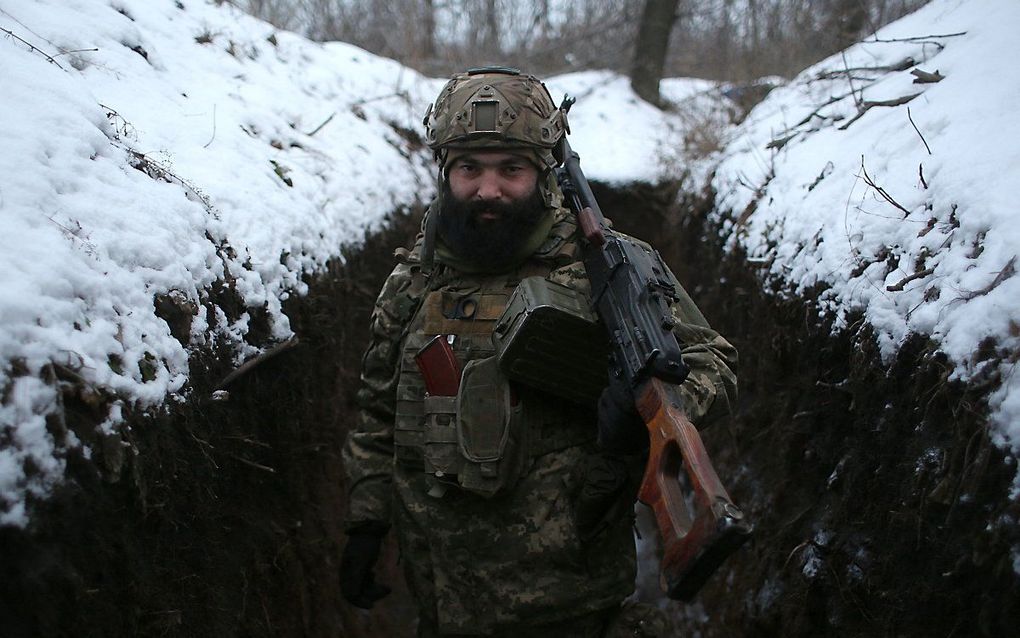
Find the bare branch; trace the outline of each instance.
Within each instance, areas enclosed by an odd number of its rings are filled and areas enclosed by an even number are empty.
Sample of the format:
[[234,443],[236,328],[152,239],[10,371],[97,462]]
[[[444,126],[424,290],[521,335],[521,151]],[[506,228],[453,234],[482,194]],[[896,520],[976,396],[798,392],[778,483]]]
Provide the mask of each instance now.
[[970,300],[974,298],[988,294],[992,290],[1004,281],[1014,275],[1016,271],[1015,264],[1017,257],[1015,254],[998,273],[991,283],[987,286],[979,290],[967,292],[960,297],[964,300]]
[[202,148],[207,148],[211,145],[214,140],[216,136],[216,104],[214,104],[213,116],[213,120],[212,135],[210,139]]
[[328,124],[330,123],[335,116],[337,112],[334,112],[324,121],[313,130],[306,135],[310,137],[313,136]]
[[65,70],[54,57],[48,54],[6,28],[0,27],[0,31],[1,31],[8,36],[20,42],[29,48],[29,50],[42,56],[49,62],[55,65],[62,70]]
[[886,290],[891,292],[902,291],[905,285],[911,282],[931,275],[934,271],[934,267],[930,267],[920,271],[916,272],[902,279],[898,282],[892,285],[887,286]]
[[[932,152],[928,144],[915,123],[912,118],[911,112],[909,107],[907,107],[908,118],[914,129],[922,140],[929,155],[932,155]],[[923,174],[921,176],[922,182],[924,181]],[[927,188],[927,184],[925,184],[925,188]]]
[[912,213],[908,210],[893,199],[889,193],[875,183],[873,179],[867,173],[864,162],[864,157],[862,156],[861,166],[865,183],[874,189],[889,203],[903,212],[908,216]]
[[276,474],[276,469],[254,462],[232,453],[226,452],[221,452],[229,457],[246,465],[266,472]]
[[226,388],[240,377],[246,374],[259,365],[281,353],[296,347],[299,343],[298,336],[293,336],[269,349],[244,363],[238,368],[229,374],[217,385],[217,389],[221,390]]
[[968,34],[965,30],[964,32],[951,33],[947,34],[936,34],[903,38],[883,39],[875,38],[868,40],[864,40],[863,42],[885,43],[906,42],[928,42],[938,38],[958,37]]
[[845,74],[849,75],[855,72],[865,71],[874,72],[892,72],[903,71],[915,65],[916,61],[910,57],[905,58],[899,62],[890,65],[874,66],[847,67],[845,52],[843,55],[844,68],[819,72],[815,79],[832,79]]
[[845,124],[838,129],[845,130],[864,115],[871,108],[880,106],[887,107],[899,106],[907,103],[920,95],[920,93],[916,93],[898,98],[888,100],[876,101],[865,101],[861,104],[857,115],[850,120]]

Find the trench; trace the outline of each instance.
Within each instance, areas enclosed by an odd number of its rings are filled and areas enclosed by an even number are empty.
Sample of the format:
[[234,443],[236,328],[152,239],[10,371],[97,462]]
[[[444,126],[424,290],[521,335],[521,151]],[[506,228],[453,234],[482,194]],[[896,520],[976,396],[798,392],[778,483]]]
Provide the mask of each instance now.
[[[984,399],[991,385],[950,383],[948,364],[921,338],[909,344],[891,365],[882,365],[865,324],[839,334],[803,300],[763,291],[758,276],[739,255],[723,252],[710,218],[712,193],[682,194],[676,185],[635,185],[616,190],[595,184],[596,196],[619,229],[654,242],[716,329],[741,350],[740,397],[732,419],[703,433],[720,475],[756,527],[754,537],[722,566],[693,605],[668,604],[677,636],[1009,636],[1020,621],[1020,592],[1009,549],[1020,542],[1017,504],[1005,498],[1012,472],[987,436]],[[337,577],[346,497],[340,447],[354,416],[353,397],[373,299],[392,265],[392,248],[407,244],[421,221],[417,213],[406,210],[392,213],[386,227],[309,281],[309,293],[284,304],[299,343],[231,381],[228,400],[213,400],[212,392],[232,369],[218,352],[197,352],[191,364],[193,392],[185,400],[148,413],[130,414],[124,438],[98,442],[94,458],[69,457],[68,483],[38,509],[28,530],[0,529],[0,625],[7,636],[412,636],[415,613],[400,575],[396,547],[386,546],[380,579],[396,589],[370,613],[343,604]],[[106,413],[71,389],[64,394],[67,425],[86,441]]]

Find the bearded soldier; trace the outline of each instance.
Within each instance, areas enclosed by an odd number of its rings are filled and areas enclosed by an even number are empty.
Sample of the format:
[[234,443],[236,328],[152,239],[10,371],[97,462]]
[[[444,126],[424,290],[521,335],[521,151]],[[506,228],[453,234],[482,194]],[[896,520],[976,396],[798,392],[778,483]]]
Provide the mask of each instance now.
[[[425,116],[426,139],[438,162],[439,190],[412,250],[397,250],[398,262],[376,301],[359,394],[360,420],[348,438],[343,456],[349,478],[350,500],[341,577],[343,593],[352,604],[366,609],[390,591],[374,579],[373,569],[385,534],[394,527],[407,582],[420,610],[418,636],[474,635],[559,636],[659,635],[663,622],[647,608],[623,602],[633,591],[636,571],[632,505],[648,436],[627,388],[614,384],[590,399],[506,378],[494,345],[508,327],[501,317],[519,284],[535,280],[581,296],[591,294],[580,255],[577,222],[563,204],[554,174],[556,144],[566,133],[566,118],[540,80],[512,69],[485,68],[453,76]],[[673,309],[685,363],[692,371],[681,387],[687,413],[700,427],[726,411],[735,394],[735,349],[710,328],[679,284]],[[431,392],[415,355],[438,339],[463,370],[450,397]]]

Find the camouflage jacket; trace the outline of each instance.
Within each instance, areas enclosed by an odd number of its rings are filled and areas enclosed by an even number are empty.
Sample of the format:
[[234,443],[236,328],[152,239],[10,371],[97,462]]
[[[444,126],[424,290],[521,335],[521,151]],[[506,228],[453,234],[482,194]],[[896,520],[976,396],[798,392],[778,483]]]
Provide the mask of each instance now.
[[[463,363],[492,355],[491,331],[511,291],[523,277],[538,275],[587,293],[588,285],[576,238],[576,227],[568,212],[561,209],[546,241],[527,262],[513,272],[494,275],[467,275],[439,264],[428,279],[420,272],[420,240],[389,276],[377,300],[371,326],[371,340],[363,361],[359,424],[349,435],[343,454],[350,487],[348,530],[366,521],[383,521],[395,524],[408,583],[418,601],[423,619],[446,633],[484,633],[521,622],[551,622],[616,605],[632,591],[635,565],[630,517],[625,516],[593,540],[582,544],[573,527],[571,497],[577,488],[576,468],[595,443],[595,407],[570,404],[533,389],[519,388],[519,401],[528,409],[528,439],[519,474],[512,486],[491,498],[437,485],[435,478],[424,471],[424,388],[412,356],[434,334],[455,334],[454,350]],[[701,427],[726,412],[735,394],[735,349],[712,329],[683,290],[673,309],[690,376],[682,387],[689,416]],[[469,295],[478,307],[467,322],[449,310]]]

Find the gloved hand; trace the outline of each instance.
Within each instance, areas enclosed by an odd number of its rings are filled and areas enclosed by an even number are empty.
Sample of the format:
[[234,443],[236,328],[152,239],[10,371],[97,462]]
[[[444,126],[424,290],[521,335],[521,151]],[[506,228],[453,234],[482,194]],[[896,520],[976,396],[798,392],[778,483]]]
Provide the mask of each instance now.
[[608,386],[602,391],[598,403],[598,441],[600,449],[617,454],[633,454],[644,451],[649,446],[648,431],[635,406],[633,393],[627,381],[622,374],[619,375],[610,370]]
[[372,521],[348,531],[348,540],[342,555],[340,565],[340,585],[342,594],[352,605],[364,609],[371,609],[375,602],[391,593],[391,587],[375,582],[374,569],[380,555],[383,539],[389,526],[377,521]]
[[602,452],[595,452],[586,456],[578,469],[579,476],[577,492],[574,496],[574,522],[579,538],[586,542],[596,536],[603,530],[619,519],[621,508],[629,504],[624,502],[622,495],[628,483],[627,463],[624,457]]

